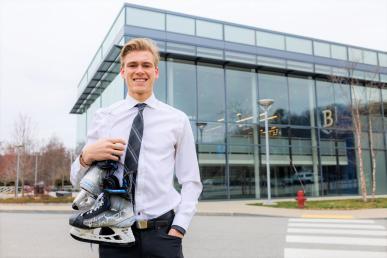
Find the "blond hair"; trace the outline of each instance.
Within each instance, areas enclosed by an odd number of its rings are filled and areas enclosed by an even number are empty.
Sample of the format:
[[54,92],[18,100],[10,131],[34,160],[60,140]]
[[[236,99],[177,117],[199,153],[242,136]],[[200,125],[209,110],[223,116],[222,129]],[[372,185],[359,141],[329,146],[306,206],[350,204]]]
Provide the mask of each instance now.
[[123,47],[120,54],[120,63],[122,68],[124,65],[124,59],[130,52],[139,51],[148,51],[153,55],[154,59],[154,64],[157,68],[160,60],[160,56],[158,48],[156,44],[151,39],[147,38],[134,38],[127,42]]

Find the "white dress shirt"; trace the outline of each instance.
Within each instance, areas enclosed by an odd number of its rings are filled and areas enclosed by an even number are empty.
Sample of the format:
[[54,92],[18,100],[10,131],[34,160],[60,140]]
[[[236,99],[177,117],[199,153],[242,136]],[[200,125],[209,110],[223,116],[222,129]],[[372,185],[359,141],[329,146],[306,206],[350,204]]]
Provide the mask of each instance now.
[[[135,202],[135,212],[137,220],[148,220],[159,216],[175,208],[176,215],[172,224],[187,229],[195,212],[199,196],[202,190],[193,134],[188,117],[182,112],[158,100],[153,95],[145,101],[147,105],[143,111],[144,123],[144,129],[139,159],[136,183]],[[91,128],[88,130],[86,146],[100,139],[107,138],[123,138],[127,143],[133,120],[139,110],[134,106],[139,102],[128,95],[124,100],[117,102],[106,108],[102,108],[96,111]],[[73,185],[77,187],[88,168],[80,166],[79,157],[72,163],[70,179]],[[180,195],[175,189],[173,185],[174,172],[182,187]],[[115,173],[122,183],[123,172],[121,168]],[[124,164],[125,154],[120,157],[120,162]]]

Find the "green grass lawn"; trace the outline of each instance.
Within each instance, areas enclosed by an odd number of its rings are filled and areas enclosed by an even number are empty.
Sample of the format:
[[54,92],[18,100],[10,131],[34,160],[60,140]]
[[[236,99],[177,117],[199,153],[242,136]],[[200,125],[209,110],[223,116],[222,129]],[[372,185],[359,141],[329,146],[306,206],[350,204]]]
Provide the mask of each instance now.
[[72,202],[74,198],[72,197],[57,197],[45,196],[29,197],[30,196],[26,197],[14,198],[0,199],[0,203],[70,203]]
[[[362,199],[356,199],[336,200],[332,200],[310,201],[306,201],[305,205],[305,209],[333,209],[346,210],[359,209],[382,208],[387,208],[387,198],[378,198],[374,201],[369,199],[367,202],[363,202]],[[297,201],[281,201],[276,203],[278,204],[269,207],[284,208],[297,208]],[[251,204],[251,205],[262,206],[262,203]]]

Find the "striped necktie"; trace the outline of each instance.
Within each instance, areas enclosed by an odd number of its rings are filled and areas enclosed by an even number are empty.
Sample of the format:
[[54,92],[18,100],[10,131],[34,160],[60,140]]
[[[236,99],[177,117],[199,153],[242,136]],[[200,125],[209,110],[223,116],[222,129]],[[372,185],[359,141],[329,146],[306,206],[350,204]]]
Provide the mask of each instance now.
[[134,106],[138,108],[138,112],[133,121],[128,141],[125,159],[125,164],[127,171],[126,176],[129,177],[127,182],[132,196],[132,202],[134,205],[135,195],[135,190],[137,171],[142,139],[144,126],[143,113],[144,108],[146,107],[146,103],[140,103]]

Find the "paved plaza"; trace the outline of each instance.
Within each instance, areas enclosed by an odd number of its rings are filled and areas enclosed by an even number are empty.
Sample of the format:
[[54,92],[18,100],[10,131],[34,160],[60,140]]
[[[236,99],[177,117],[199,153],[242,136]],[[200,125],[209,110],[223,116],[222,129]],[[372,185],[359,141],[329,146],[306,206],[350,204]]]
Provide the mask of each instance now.
[[[341,258],[345,257],[356,258],[387,258],[387,209],[347,210],[318,210],[284,209],[261,206],[247,205],[257,202],[257,200],[238,200],[236,201],[201,201],[198,206],[198,211],[183,242],[184,253],[186,258],[326,258]],[[72,211],[70,204],[0,204],[0,258],[98,258],[98,246],[76,241],[70,237],[68,219]]]

